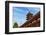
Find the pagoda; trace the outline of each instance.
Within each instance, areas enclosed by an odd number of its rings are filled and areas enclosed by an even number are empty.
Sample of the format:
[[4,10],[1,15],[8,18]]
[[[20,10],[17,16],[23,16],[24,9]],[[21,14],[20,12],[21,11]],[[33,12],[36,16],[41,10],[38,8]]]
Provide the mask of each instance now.
[[27,19],[25,20],[30,20],[33,16],[33,14],[29,12],[28,13],[26,16],[28,17],[26,17]]

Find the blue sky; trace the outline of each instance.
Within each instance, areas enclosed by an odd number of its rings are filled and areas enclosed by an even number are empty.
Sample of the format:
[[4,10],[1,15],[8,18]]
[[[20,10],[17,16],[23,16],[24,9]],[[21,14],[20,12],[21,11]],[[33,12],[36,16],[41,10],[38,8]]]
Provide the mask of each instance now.
[[26,16],[29,11],[33,14],[35,15],[36,13],[40,11],[40,8],[32,7],[13,7],[13,23],[16,22],[17,22],[19,26],[22,25],[25,21],[26,23]]

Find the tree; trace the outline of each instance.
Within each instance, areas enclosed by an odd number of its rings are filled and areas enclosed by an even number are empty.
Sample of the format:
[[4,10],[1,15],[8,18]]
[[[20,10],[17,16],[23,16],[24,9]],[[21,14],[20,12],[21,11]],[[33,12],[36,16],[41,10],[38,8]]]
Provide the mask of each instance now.
[[13,26],[13,28],[17,28],[18,26],[19,25],[15,22]]

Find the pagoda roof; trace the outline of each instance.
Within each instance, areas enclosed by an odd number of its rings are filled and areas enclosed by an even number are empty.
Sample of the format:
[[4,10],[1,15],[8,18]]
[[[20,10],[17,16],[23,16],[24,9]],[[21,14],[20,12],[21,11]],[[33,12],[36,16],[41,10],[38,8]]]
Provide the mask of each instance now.
[[30,12],[28,12],[27,16],[30,15],[34,15]]

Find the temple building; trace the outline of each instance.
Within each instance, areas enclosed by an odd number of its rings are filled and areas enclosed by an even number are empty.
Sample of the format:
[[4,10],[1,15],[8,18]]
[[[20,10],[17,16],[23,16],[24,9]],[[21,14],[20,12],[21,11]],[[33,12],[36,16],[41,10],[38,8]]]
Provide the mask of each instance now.
[[26,16],[27,16],[26,19],[27,17],[26,21],[27,20],[24,24],[20,26],[20,28],[23,27],[40,27],[40,10],[38,13],[33,16],[33,14],[29,12]]

